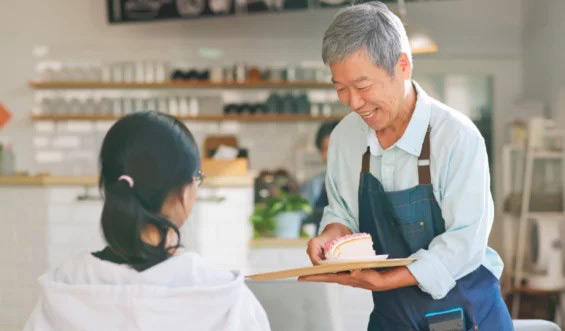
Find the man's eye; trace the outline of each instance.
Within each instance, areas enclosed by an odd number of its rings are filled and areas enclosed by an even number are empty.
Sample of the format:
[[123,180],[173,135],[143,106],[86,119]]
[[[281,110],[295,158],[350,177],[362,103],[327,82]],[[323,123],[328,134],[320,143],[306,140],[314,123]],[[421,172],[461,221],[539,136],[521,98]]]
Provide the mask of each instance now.
[[365,86],[361,87],[358,87],[358,90],[362,91],[366,91],[366,90],[370,89],[371,86]]

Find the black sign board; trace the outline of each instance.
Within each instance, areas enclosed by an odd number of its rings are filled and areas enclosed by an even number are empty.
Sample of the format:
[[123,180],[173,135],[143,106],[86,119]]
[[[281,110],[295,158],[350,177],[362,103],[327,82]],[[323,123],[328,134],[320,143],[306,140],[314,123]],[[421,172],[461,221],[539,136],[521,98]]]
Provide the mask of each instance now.
[[[353,3],[362,3],[370,0],[107,0],[108,16],[109,23],[133,22],[169,19],[193,19],[197,18],[231,16],[248,13],[269,12],[281,12],[295,10],[304,10],[310,8],[339,7]],[[384,2],[396,2],[396,0],[380,0]],[[406,0],[410,2],[415,0]]]
[[145,21],[149,21],[167,19],[177,19],[181,18],[188,19],[210,17],[227,16],[246,13],[267,12],[277,12],[289,10],[296,10],[307,9],[307,4],[308,0],[107,0],[108,14],[108,19],[110,23]]

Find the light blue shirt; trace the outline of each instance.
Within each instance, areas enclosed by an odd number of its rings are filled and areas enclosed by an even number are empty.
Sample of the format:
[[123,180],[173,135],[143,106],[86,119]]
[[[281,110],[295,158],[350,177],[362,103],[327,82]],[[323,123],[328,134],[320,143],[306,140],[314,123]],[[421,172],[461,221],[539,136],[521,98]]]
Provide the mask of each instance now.
[[323,172],[312,177],[312,178],[302,185],[300,189],[302,196],[306,198],[309,202],[311,207],[315,207],[315,205],[321,194],[322,193],[326,175],[325,171]]
[[405,133],[394,145],[385,150],[381,147],[375,132],[355,113],[348,114],[331,133],[326,181],[329,204],[325,209],[320,228],[332,223],[342,223],[355,232],[359,231],[358,193],[362,156],[369,145],[371,154],[370,173],[380,181],[386,191],[398,191],[418,186],[417,162],[428,126],[432,127],[430,136],[431,146],[430,168],[434,195],[441,209],[445,224],[446,232],[434,238],[427,249],[421,249],[411,256],[418,259],[407,267],[419,283],[419,287],[436,299],[441,299],[455,286],[455,282],[477,268],[482,264],[499,279],[504,266],[498,254],[487,245],[494,217],[494,209],[490,186],[489,166],[484,140],[476,127],[469,118],[430,97],[414,82],[417,92],[416,106]]

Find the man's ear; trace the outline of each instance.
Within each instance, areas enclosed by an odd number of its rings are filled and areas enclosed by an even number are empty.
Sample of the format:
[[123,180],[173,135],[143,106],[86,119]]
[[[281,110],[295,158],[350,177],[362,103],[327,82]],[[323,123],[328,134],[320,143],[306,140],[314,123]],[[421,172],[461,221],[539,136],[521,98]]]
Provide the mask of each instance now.
[[397,72],[403,80],[410,80],[412,75],[412,65],[406,53],[401,53],[398,61],[397,62],[396,68]]

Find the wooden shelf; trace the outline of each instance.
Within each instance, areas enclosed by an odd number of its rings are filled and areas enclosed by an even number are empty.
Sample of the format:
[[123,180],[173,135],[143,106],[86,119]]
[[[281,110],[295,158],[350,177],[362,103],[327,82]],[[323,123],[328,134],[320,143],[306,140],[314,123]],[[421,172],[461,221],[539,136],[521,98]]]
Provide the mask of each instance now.
[[[177,116],[180,120],[187,121],[214,121],[218,122],[227,121],[256,122],[290,122],[313,121],[334,121],[343,119],[343,115],[333,115],[328,117],[322,116],[314,116],[302,114],[258,114],[254,115],[248,114],[242,115],[208,115],[186,116]],[[33,121],[113,121],[118,119],[122,116],[110,114],[103,115],[65,114],[32,114],[31,117]]]
[[280,81],[251,81],[242,83],[232,82],[187,81],[169,81],[157,83],[137,83],[133,82],[129,83],[103,82],[97,81],[32,81],[28,84],[33,88],[40,89],[144,89],[167,88],[183,88],[206,89],[273,89],[277,88],[292,89],[329,89],[333,88],[333,84],[314,81],[296,81],[292,82]]
[[32,176],[20,175],[18,176],[0,176],[0,186],[94,186],[98,185],[98,176],[60,176],[40,175]]
[[565,153],[562,151],[555,151],[549,150],[551,151],[535,151],[534,150],[533,155],[535,159],[555,159],[557,160],[562,159],[565,157]]
[[[0,176],[0,187],[5,186],[98,186],[98,176],[94,175],[90,176],[64,176],[42,175],[35,175],[31,176],[27,175],[16,175],[12,176]],[[254,178],[250,176],[208,176],[204,181],[202,187],[207,188],[246,187],[252,186],[254,182]]]

